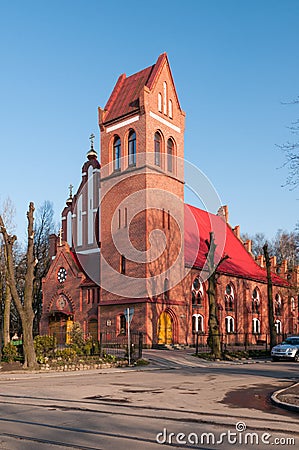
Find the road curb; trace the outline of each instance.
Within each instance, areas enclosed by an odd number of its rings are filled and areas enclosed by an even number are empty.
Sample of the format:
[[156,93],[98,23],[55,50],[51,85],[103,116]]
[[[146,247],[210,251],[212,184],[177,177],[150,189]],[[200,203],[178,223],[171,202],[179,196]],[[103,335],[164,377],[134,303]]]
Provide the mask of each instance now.
[[294,412],[299,412],[299,406],[284,402],[278,399],[278,396],[283,393],[296,386],[299,385],[299,383],[295,383],[295,384],[286,388],[281,389],[275,392],[271,395],[271,401],[274,405],[287,410]]

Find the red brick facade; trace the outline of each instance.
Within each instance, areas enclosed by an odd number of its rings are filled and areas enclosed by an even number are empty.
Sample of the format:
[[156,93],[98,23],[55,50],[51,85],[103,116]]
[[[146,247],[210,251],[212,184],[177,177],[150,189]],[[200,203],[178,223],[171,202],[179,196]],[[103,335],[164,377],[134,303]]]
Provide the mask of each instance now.
[[[208,314],[207,283],[198,278],[203,267],[198,263],[188,268],[185,252],[187,229],[190,233],[184,202],[184,130],[185,114],[181,109],[166,54],[162,54],[154,65],[129,77],[121,75],[104,109],[99,109],[99,123],[101,135],[101,166],[92,145],[82,172],[82,182],[76,194],[68,199],[66,208],[62,212],[62,237],[53,253],[53,260],[50,270],[43,282],[43,315],[41,323],[41,334],[60,329],[66,336],[72,321],[80,322],[86,334],[91,333],[97,340],[101,332],[123,333],[123,311],[128,307],[135,307],[131,325],[132,330],[144,333],[146,344],[194,344],[194,332],[208,333]],[[230,269],[218,272],[217,287],[218,314],[221,331],[229,336],[238,333],[252,333],[255,340],[264,340],[268,331],[266,272],[253,262],[242,277],[242,263],[235,272],[231,269],[238,257],[231,255]],[[279,276],[274,276],[275,319],[278,332],[298,333],[298,300],[286,280],[298,283],[298,268],[290,273],[285,265]],[[227,235],[232,249],[240,242],[238,226],[232,234],[229,224],[224,224],[231,231]],[[244,261],[251,260],[249,244],[240,246]],[[224,222],[229,213],[223,210]]]

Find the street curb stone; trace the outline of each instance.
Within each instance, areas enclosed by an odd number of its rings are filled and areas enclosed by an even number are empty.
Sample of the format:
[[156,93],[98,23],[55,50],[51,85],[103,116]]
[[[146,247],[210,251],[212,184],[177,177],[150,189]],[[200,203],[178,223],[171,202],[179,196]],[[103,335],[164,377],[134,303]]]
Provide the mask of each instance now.
[[295,412],[299,412],[299,406],[279,400],[278,397],[280,394],[284,393],[289,390],[289,389],[299,385],[299,383],[295,383],[295,384],[291,386],[277,391],[272,394],[271,399],[272,403],[279,407],[280,407],[287,410]]

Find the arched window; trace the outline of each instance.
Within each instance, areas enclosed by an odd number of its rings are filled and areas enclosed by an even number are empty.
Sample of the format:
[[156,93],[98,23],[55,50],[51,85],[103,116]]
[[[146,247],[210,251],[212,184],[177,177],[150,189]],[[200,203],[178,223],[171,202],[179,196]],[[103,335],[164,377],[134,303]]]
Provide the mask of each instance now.
[[233,288],[231,284],[229,284],[226,286],[225,293],[225,310],[228,311],[234,311],[234,292]]
[[128,141],[128,162],[129,166],[135,166],[136,164],[136,134],[134,130],[132,130],[129,132]]
[[119,137],[117,136],[115,136],[113,144],[113,154],[114,166],[114,170],[120,170],[121,166],[120,167],[121,153],[121,141]]
[[165,300],[168,300],[169,298],[169,282],[168,278],[165,278],[164,283],[164,290],[163,295]]
[[274,307],[275,313],[276,316],[280,316],[281,314],[282,306],[282,302],[280,294],[277,293],[275,296],[275,303]]
[[252,295],[252,313],[254,313],[259,314],[260,306],[260,301],[259,292],[257,288],[254,288]]
[[167,144],[167,167],[169,172],[173,172],[173,163],[174,145],[172,139],[168,139]]
[[295,311],[296,307],[295,305],[295,301],[294,297],[291,297],[290,301],[291,311]]
[[202,315],[200,314],[193,314],[192,319],[192,332],[195,333],[203,333],[204,331],[204,319]]
[[162,112],[162,95],[159,91],[158,96],[158,111],[161,112]]
[[260,320],[256,318],[253,318],[252,321],[252,333],[255,334],[260,334]]
[[199,277],[196,277],[193,282],[192,287],[192,306],[194,307],[202,305],[203,301],[204,293],[203,285]]
[[160,166],[161,164],[161,141],[162,143],[161,135],[157,132],[156,131],[154,138],[154,143],[155,161],[155,165]]
[[124,255],[121,255],[120,266],[120,270],[121,274],[126,274],[126,259]]
[[167,84],[164,80],[163,85],[163,111],[166,116],[167,114]]
[[225,325],[226,333],[233,333],[235,330],[234,318],[230,316],[227,316],[225,319]]
[[282,324],[280,320],[276,320],[275,323],[275,327],[277,335],[278,334],[282,334]]
[[168,105],[168,114],[170,118],[173,118],[173,113],[172,100],[169,100]]
[[122,316],[121,314],[119,318],[120,330],[120,334],[121,334],[125,335],[126,333],[126,318],[124,314],[122,314]]

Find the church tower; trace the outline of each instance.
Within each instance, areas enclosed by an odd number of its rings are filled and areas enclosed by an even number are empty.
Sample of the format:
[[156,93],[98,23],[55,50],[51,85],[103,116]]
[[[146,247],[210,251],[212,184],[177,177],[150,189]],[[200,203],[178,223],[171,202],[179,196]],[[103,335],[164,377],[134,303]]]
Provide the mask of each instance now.
[[[106,324],[115,324],[117,330],[120,326],[124,309],[128,306],[134,307],[134,328],[144,332],[148,337],[150,343],[172,343],[175,339],[176,305],[183,303],[177,285],[184,277],[184,127],[185,115],[180,106],[167,56],[164,52],[159,57],[155,64],[129,77],[124,74],[120,76],[104,109],[99,108],[99,123],[101,134],[101,272],[101,305],[100,310],[101,331],[105,331]],[[162,320],[168,320],[169,336],[159,336],[159,316],[164,313],[169,315]]]

